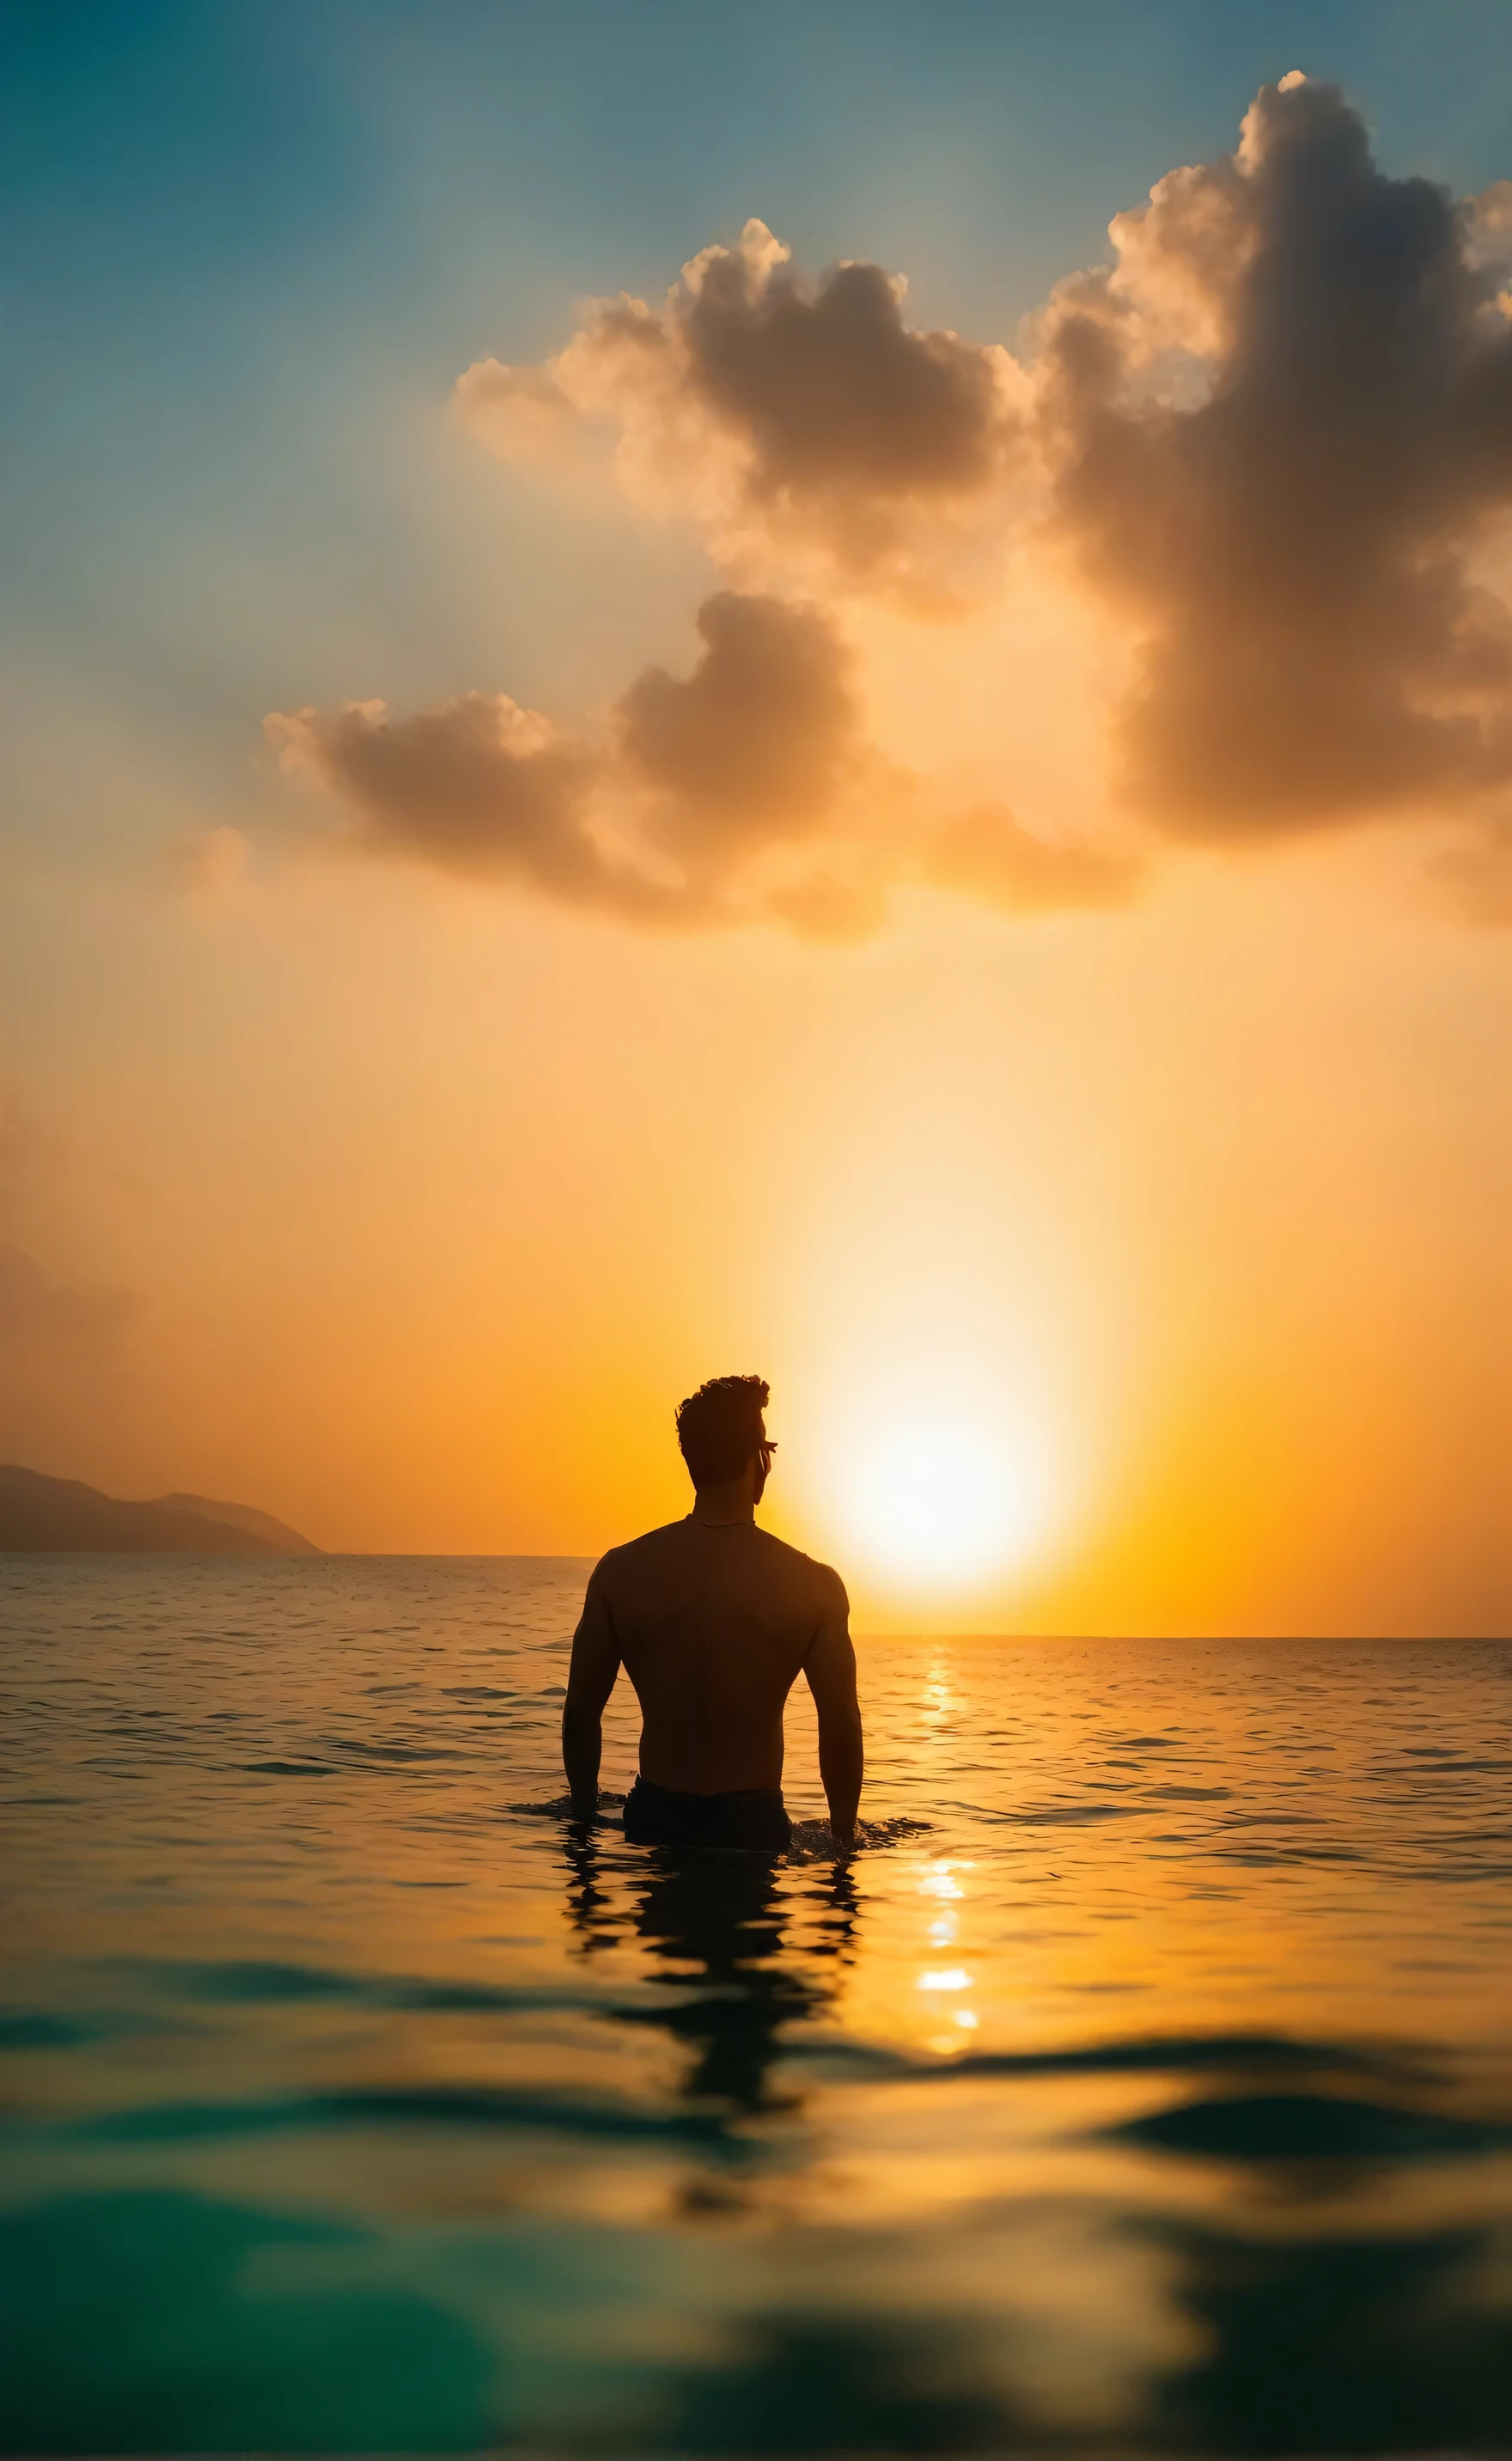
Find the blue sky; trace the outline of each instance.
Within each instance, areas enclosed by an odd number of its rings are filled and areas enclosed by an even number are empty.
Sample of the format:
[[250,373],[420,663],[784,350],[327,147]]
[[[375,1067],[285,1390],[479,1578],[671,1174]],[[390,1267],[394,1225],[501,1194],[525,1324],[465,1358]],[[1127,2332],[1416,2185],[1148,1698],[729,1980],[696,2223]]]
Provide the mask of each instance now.
[[[112,815],[81,780],[57,707],[86,703],[99,742],[161,748],[166,793],[235,814],[262,793],[252,770],[262,712],[307,699],[379,693],[408,705],[464,688],[503,689],[555,710],[617,690],[629,661],[681,651],[702,567],[689,541],[639,531],[617,513],[546,503],[449,428],[444,404],[458,371],[484,353],[531,360],[566,338],[573,297],[625,288],[656,298],[686,256],[758,212],[813,266],[862,253],[908,273],[916,319],[1002,339],[1060,274],[1103,254],[1106,221],[1174,164],[1225,152],[1257,84],[1296,65],[1340,79],[1368,110],[1384,161],[1475,189],[1501,172],[1512,13],[1496,0],[1437,0],[1437,6],[856,6],[505,5],[505,0],[225,0],[11,2],[4,19],[0,194],[11,241],[3,289],[6,578],[0,587],[17,781],[8,816],[35,852],[151,825],[128,794]],[[622,630],[626,595],[639,604],[634,643]]]

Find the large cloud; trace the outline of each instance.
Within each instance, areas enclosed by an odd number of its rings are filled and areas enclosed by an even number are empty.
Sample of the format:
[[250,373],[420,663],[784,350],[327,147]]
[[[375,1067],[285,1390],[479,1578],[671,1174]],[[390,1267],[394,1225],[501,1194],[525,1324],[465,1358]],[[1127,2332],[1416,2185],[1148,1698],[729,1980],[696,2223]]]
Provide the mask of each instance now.
[[1113,225],[1118,266],[1064,287],[1045,318],[1044,396],[1059,474],[1056,513],[1097,584],[1132,613],[1146,638],[1139,681],[1122,717],[1119,745],[1126,789],[1153,820],[1179,834],[1233,841],[1480,794],[1512,770],[1512,631],[1504,600],[1476,579],[1476,558],[1512,493],[1512,336],[1494,268],[1509,220],[1498,191],[1477,211],[1424,180],[1392,181],[1374,167],[1363,124],[1336,89],[1293,77],[1260,93],[1232,159],[1163,181],[1145,208]]
[[905,323],[902,280],[862,262],[806,283],[763,223],[692,260],[658,310],[627,296],[593,304],[569,345],[541,368],[478,362],[457,388],[462,417],[499,451],[520,460],[607,426],[621,479],[638,500],[695,517],[715,558],[746,586],[707,600],[692,672],[646,671],[607,716],[595,741],[566,739],[504,697],[475,696],[399,722],[378,703],[269,721],[285,752],[348,799],[369,845],[501,875],[642,920],[704,925],[765,913],[817,932],[867,929],[898,880],[918,879],[1012,910],[1118,904],[1137,880],[1134,860],[1091,837],[1023,827],[996,798],[1014,779],[987,774],[953,795],[887,762],[864,738],[853,632],[861,592],[907,602],[972,579],[1002,610],[1024,576],[1073,570],[1096,601],[1097,658],[1114,629],[1133,685],[1113,707],[1112,799],[1169,836],[1238,845],[1403,811],[1457,818],[1480,831],[1439,867],[1460,904],[1490,921],[1508,915],[1506,806],[1512,784],[1512,184],[1461,203],[1427,180],[1391,180],[1375,166],[1362,121],[1335,88],[1292,75],[1260,92],[1232,156],[1173,172],[1111,227],[1115,262],[1064,283],[1025,332],[1023,356]]
[[628,486],[643,500],[691,504],[720,552],[735,555],[765,535],[820,546],[850,574],[891,574],[937,565],[941,532],[952,512],[999,489],[1018,438],[1013,363],[1006,352],[905,324],[905,282],[871,263],[842,263],[810,285],[794,270],[787,250],[758,220],[749,221],[737,247],[709,246],[687,266],[659,310],[627,295],[593,303],[572,342],[541,369],[480,360],[460,377],[456,396],[462,419],[506,459],[533,459],[575,420],[607,420],[618,433],[618,467]]

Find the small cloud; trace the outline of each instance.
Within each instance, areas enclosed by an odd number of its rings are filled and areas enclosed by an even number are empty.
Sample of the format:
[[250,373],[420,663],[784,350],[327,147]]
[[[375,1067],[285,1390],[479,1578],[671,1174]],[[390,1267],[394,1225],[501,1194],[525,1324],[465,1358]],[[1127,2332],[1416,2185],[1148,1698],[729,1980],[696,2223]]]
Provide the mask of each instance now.
[[208,894],[224,893],[239,886],[245,876],[252,854],[251,842],[243,832],[228,824],[191,832],[172,841],[165,850],[167,863],[180,885],[187,890]]
[[355,816],[354,843],[372,852],[409,856],[464,874],[514,879],[563,899],[649,925],[720,925],[773,913],[816,930],[821,895],[792,879],[788,852],[854,834],[857,794],[884,795],[888,772],[862,737],[848,651],[823,611],[762,595],[718,592],[698,610],[702,651],[689,675],[648,667],[614,705],[607,750],[560,736],[545,718],[501,696],[473,695],[399,720],[380,701],[270,716],[265,727],[285,769],[334,793]]
[[800,938],[830,946],[857,945],[876,937],[887,919],[890,878],[885,866],[878,866],[868,878],[862,865],[847,872],[838,865],[822,865],[769,890],[765,907],[772,917],[787,925]]
[[1441,852],[1429,866],[1429,878],[1464,920],[1483,929],[1512,930],[1512,824],[1501,823],[1477,842]]
[[1028,830],[1002,804],[984,804],[947,823],[931,839],[923,867],[927,882],[1015,913],[1119,909],[1129,904],[1141,887],[1145,868],[1134,855],[1083,841],[1046,839]]
[[707,929],[767,920],[820,942],[863,940],[884,926],[892,888],[918,878],[1013,912],[1109,906],[1127,901],[1139,876],[1133,859],[1082,842],[1052,842],[1022,828],[1002,806],[984,806],[940,827],[915,780],[883,758],[862,730],[853,654],[824,610],[762,594],[721,591],[699,609],[700,653],[685,675],[648,667],[613,705],[603,751],[561,736],[543,717],[500,696],[474,695],[400,720],[380,702],[270,716],[266,725],[286,768],[334,794],[355,818],[351,843],[370,853],[408,857],[465,875],[511,880],[647,927]]
[[656,797],[655,835],[667,850],[698,854],[710,848],[789,839],[820,828],[863,761],[850,655],[822,611],[765,595],[724,591],[705,602],[696,620],[704,650],[692,674],[679,680],[658,666],[645,670],[617,703],[619,752],[631,772]]
[[406,719],[395,719],[382,700],[347,704],[335,712],[272,713],[264,727],[286,773],[305,777],[333,791],[356,816],[358,841],[373,851],[411,855],[463,874],[519,877],[565,893],[593,875],[598,857],[585,827],[586,802],[599,768],[593,755],[559,738],[547,719],[502,696],[472,693]]

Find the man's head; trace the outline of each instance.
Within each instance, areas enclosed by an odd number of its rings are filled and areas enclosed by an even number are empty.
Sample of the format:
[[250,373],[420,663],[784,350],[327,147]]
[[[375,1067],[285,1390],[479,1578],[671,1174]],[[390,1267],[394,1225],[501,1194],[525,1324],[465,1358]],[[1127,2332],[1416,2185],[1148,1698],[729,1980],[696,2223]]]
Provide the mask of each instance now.
[[678,1443],[694,1487],[700,1491],[731,1486],[755,1463],[754,1501],[759,1501],[770,1466],[771,1444],[766,1438],[762,1414],[769,1398],[769,1384],[760,1377],[730,1375],[710,1380],[676,1407],[675,1418]]

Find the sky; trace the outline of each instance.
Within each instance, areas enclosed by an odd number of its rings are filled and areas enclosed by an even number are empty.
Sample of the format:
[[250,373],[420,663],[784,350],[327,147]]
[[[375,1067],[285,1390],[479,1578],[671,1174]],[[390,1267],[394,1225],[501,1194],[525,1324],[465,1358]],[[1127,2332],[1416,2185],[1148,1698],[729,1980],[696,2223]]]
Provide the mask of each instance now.
[[0,1456],[133,1496],[183,1488],[261,1505],[340,1551],[593,1553],[686,1506],[671,1408],[706,1375],[756,1371],[772,1380],[770,1526],[841,1568],[862,1630],[1487,1634],[1512,1622],[1512,16],[1486,5],[678,7],[11,1],[0,29],[0,416],[5,432],[0,611]]

